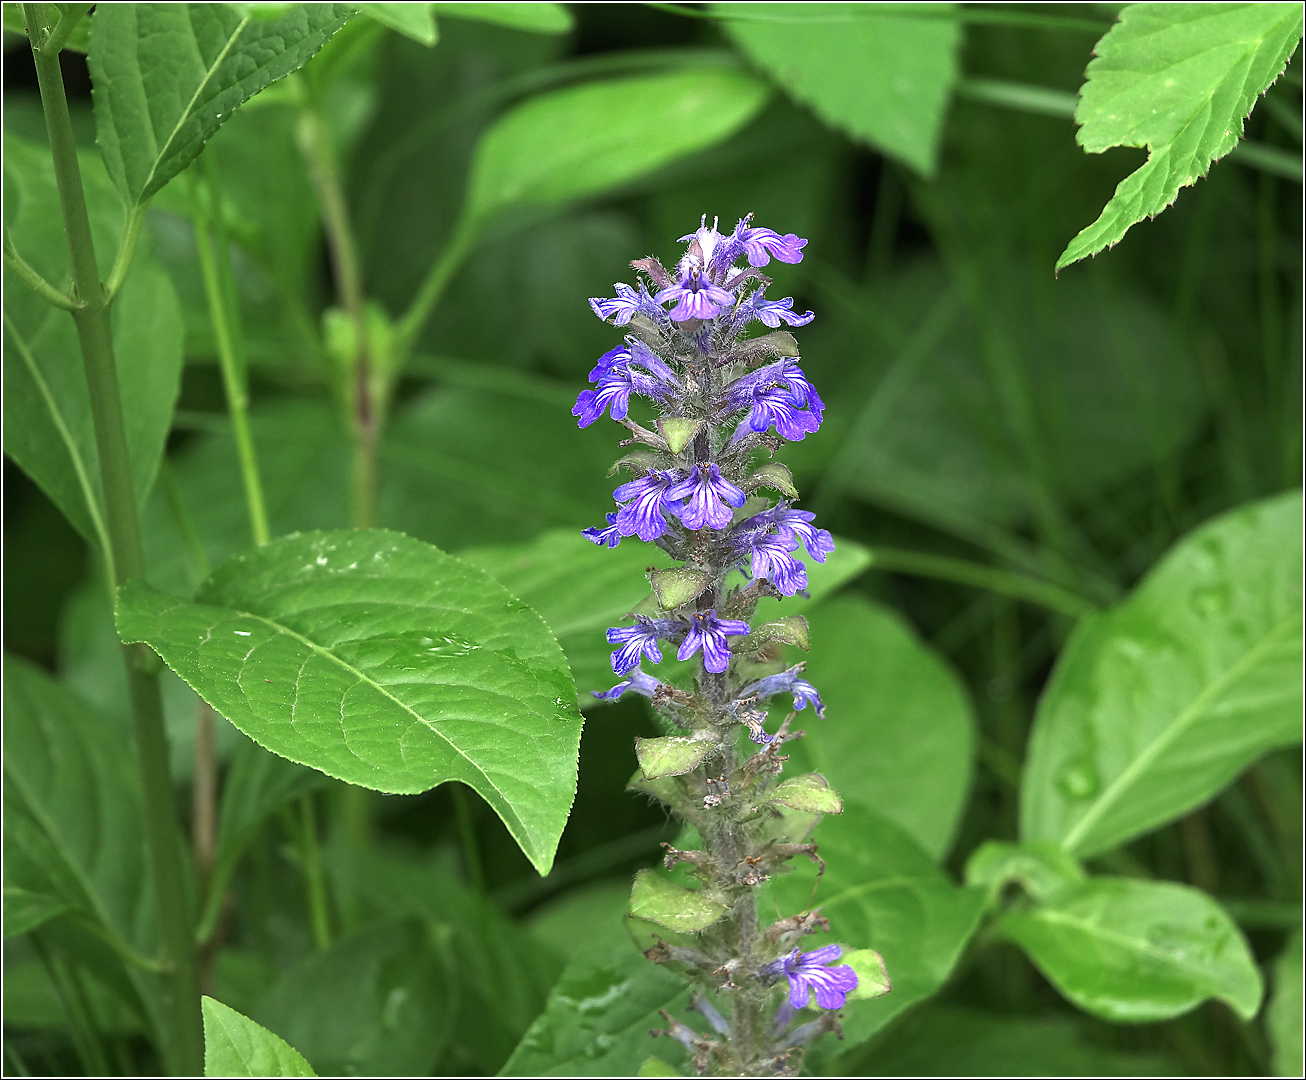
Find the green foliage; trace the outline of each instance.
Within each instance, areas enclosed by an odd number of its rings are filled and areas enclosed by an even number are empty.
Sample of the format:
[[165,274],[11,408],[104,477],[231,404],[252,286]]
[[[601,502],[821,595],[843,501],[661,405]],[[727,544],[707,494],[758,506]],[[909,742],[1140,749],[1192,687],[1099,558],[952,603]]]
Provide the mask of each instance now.
[[439,36],[432,3],[364,3],[359,5],[359,12],[423,45],[432,46],[437,43]]
[[1067,645],[1038,709],[1022,791],[1022,836],[1058,842],[1069,853],[1085,857],[1105,851],[1206,801],[1266,751],[1301,739],[1301,496],[1295,492],[1240,509],[1205,525],[1179,542],[1123,605],[1082,623]]
[[1004,933],[1022,946],[1053,984],[1076,1005],[1103,1018],[1121,1022],[1154,1021],[1180,1015],[1210,996],[1224,1001],[1246,1021],[1260,1009],[1262,980],[1244,937],[1221,907],[1202,892],[1176,884],[1117,878],[1095,878],[1055,893],[1036,908],[1008,912],[999,924]]
[[988,841],[979,847],[967,861],[965,879],[967,885],[987,888],[991,901],[997,901],[1008,884],[1017,883],[1028,896],[1035,900],[1041,900],[1067,886],[1083,881],[1086,875],[1082,867],[1059,847],[1048,842],[1031,842],[1015,844],[998,841]]
[[271,1032],[213,998],[205,996],[203,1003],[205,1050],[205,1076],[210,1077],[260,1077],[275,1076],[312,1077],[317,1075],[298,1052]]
[[439,2],[428,5],[434,12],[452,17],[484,21],[524,31],[546,34],[566,33],[573,28],[573,18],[565,5],[557,3],[516,3],[510,2],[478,3]]
[[630,900],[630,914],[635,918],[651,921],[668,929],[683,933],[702,931],[714,923],[726,912],[726,906],[699,891],[687,889],[670,881],[655,871],[641,870],[635,879]]
[[95,88],[97,139],[110,177],[129,207],[146,201],[192,162],[223,122],[250,97],[305,64],[354,12],[348,5],[316,4],[293,5],[271,18],[260,18],[233,5],[193,4],[141,5],[106,5],[93,16],[89,60]]
[[1275,963],[1273,970],[1272,996],[1267,1009],[1267,1025],[1273,1047],[1273,1073],[1278,1076],[1295,1076],[1302,1072],[1303,1060],[1303,961],[1302,934],[1299,930],[1290,936],[1287,947]]
[[1116,244],[1133,224],[1156,215],[1173,203],[1181,187],[1193,185],[1213,163],[1234,149],[1256,100],[1283,72],[1302,35],[1302,12],[1291,5],[1278,3],[1206,4],[1126,4],[1116,25],[1097,45],[1074,117],[1080,126],[1076,139],[1091,154],[1117,146],[1147,147],[1149,160],[1122,182],[1096,222],[1079,233],[1057,260],[1058,269]]
[[[6,265],[4,314],[5,450],[37,482],[85,539],[100,543],[104,513],[98,451],[90,421],[91,407],[73,320],[28,289]],[[171,423],[180,383],[183,357],[181,314],[171,281],[142,241],[112,313],[134,491],[142,504],[153,485]],[[4,160],[5,229],[16,250],[49,282],[66,285],[69,279],[68,248],[61,235],[58,194],[48,152],[6,133]],[[101,274],[107,279],[124,222],[122,206],[99,161],[87,155],[81,164]]]
[[934,175],[944,115],[958,72],[959,24],[951,18],[952,4],[896,4],[889,10],[839,4],[742,4],[714,5],[747,56],[774,77],[795,99],[810,106],[824,121],[928,176]]
[[192,602],[172,598],[138,582],[124,587],[118,601],[118,628],[125,641],[147,641],[205,699],[249,736],[280,755],[375,790],[420,793],[448,780],[462,780],[489,801],[540,872],[547,873],[573,797],[580,718],[573,705],[574,690],[559,647],[538,616],[480,573],[426,545],[394,533],[378,531],[298,534],[236,557],[215,572]]

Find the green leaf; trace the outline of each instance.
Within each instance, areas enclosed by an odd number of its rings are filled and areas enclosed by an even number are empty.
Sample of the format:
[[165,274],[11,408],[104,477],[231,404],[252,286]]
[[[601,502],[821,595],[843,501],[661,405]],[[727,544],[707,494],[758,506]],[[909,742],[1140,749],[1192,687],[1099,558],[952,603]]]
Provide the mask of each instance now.
[[16,885],[5,884],[3,891],[3,935],[6,939],[27,933],[68,910],[69,906],[64,900]]
[[[26,36],[26,25],[20,3],[3,3],[3,26],[5,31]],[[89,20],[83,16],[77,24],[62,48],[66,51],[86,53],[89,47]]]
[[241,1014],[206,995],[202,1000],[205,1052],[205,1077],[313,1077],[317,1075],[299,1053],[280,1038]]
[[687,737],[670,736],[654,739],[635,737],[635,749],[640,768],[646,779],[683,775],[694,770],[717,745],[713,739],[698,739]]
[[105,934],[148,955],[154,947],[153,907],[149,866],[143,842],[144,821],[135,762],[128,734],[26,660],[7,654],[4,663],[4,813],[6,889],[16,887],[43,897],[47,908],[58,902],[86,917]]
[[534,33],[557,34],[569,32],[573,26],[573,19],[565,5],[557,3],[524,3],[504,2],[482,3],[438,2],[430,5],[437,13],[456,18],[483,21]]
[[851,966],[858,977],[858,985],[849,995],[849,1000],[873,1000],[883,996],[891,991],[892,987],[883,958],[878,952],[872,949],[859,949],[843,953],[840,958],[841,963]]
[[755,651],[772,642],[781,642],[793,645],[805,651],[810,651],[810,626],[802,615],[793,615],[756,626],[735,651]]
[[814,773],[786,779],[768,794],[767,801],[780,804],[803,812],[825,814],[842,814],[844,805],[838,793],[830,787],[824,776]]
[[679,454],[703,426],[704,421],[700,419],[692,419],[668,417],[660,417],[657,421],[657,429],[666,441],[672,454]]
[[452,983],[440,954],[433,930],[418,919],[408,919],[374,925],[296,963],[269,989],[256,1013],[260,1021],[316,1062],[325,1075],[397,1076],[431,1074],[454,1024]]
[[92,20],[89,62],[92,79],[98,143],[111,178],[129,206],[140,205],[190,164],[217,129],[239,106],[262,89],[304,65],[355,11],[344,4],[295,4],[274,18],[260,18],[234,4],[119,4],[98,6]]
[[[72,318],[36,295],[4,269],[4,449],[28,473],[88,541],[98,545],[103,520],[99,462],[80,348]],[[179,392],[183,357],[181,310],[172,286],[142,236],[130,273],[112,309],[111,318],[134,491],[142,504],[153,485]],[[50,282],[61,288],[69,283],[67,244],[63,236],[57,190],[49,151],[6,134],[4,144],[5,226],[19,253]],[[87,155],[80,162],[100,274],[108,278],[124,220],[122,205],[97,158]]]
[[1121,606],[1080,623],[1059,659],[1037,711],[1021,792],[1021,834],[1023,839],[1055,841],[1075,856],[1090,857],[1176,818],[1216,794],[1265,751],[1301,740],[1302,502],[1298,492],[1244,506],[1209,522],[1178,542]]
[[436,5],[429,3],[360,3],[358,7],[359,12],[370,17],[385,26],[423,45],[434,46],[440,38],[433,9]]
[[665,611],[676,609],[696,599],[713,582],[713,577],[706,572],[686,566],[666,569],[650,569],[647,576],[659,606]]
[[1172,883],[1101,877],[1064,890],[1033,909],[1008,912],[999,923],[1003,933],[1020,945],[1059,991],[1080,1008],[1113,1022],[1151,1022],[1182,1015],[1210,997],[1225,1001],[1243,1020],[1250,1020],[1260,1007],[1262,979],[1246,942],[1233,921],[1213,899],[1198,890]]
[[1133,224],[1154,216],[1173,203],[1181,187],[1194,184],[1214,162],[1235,148],[1254,103],[1283,71],[1302,34],[1303,16],[1299,6],[1276,3],[1135,4],[1125,5],[1117,22],[1095,47],[1076,110],[1077,140],[1088,153],[1100,153],[1114,146],[1147,147],[1148,161],[1120,183],[1098,220],[1080,232],[1057,260],[1058,269],[1116,244]]
[[876,806],[933,854],[941,857],[950,845],[968,796],[975,743],[973,711],[961,682],[941,658],[925,645],[897,613],[859,597],[845,596],[826,601],[807,613],[813,650],[804,676],[820,691],[827,710],[826,720],[804,719],[805,738],[787,748],[797,768],[817,769],[848,798]]
[[[665,1025],[658,1014],[661,1008],[680,1016],[690,994],[684,980],[663,967],[650,962],[631,942],[618,920],[600,922],[582,942],[550,994],[545,1011],[534,1021],[500,1074],[508,1076],[634,1076],[650,1055],[649,1029]],[[669,1047],[657,1046],[658,1054],[677,1053]]]
[[944,113],[958,73],[959,23],[948,16],[953,4],[895,4],[891,11],[858,5],[814,3],[753,4],[714,4],[715,10],[728,21],[728,31],[749,58],[769,72],[798,101],[811,107],[825,122],[907,164],[926,177],[934,174]]
[[781,463],[775,462],[765,464],[756,469],[745,478],[741,485],[745,491],[751,492],[763,487],[772,489],[794,499],[799,497],[789,469]]
[[396,533],[372,530],[295,534],[237,556],[216,570],[192,603],[167,596],[138,581],[123,587],[118,597],[118,629],[125,641],[146,641],[219,713],[270,751],[352,783],[387,792],[422,792],[451,779],[465,782],[490,803],[536,868],[546,874],[573,800],[580,726],[572,682],[561,650],[541,619],[482,573],[427,545]]
[[986,841],[968,859],[965,872],[966,885],[987,889],[991,902],[997,902],[1006,884],[1018,883],[1028,896],[1035,900],[1044,900],[1061,889],[1082,882],[1087,876],[1078,862],[1053,843],[1041,842],[1019,844],[997,841]]
[[[8,958],[10,962],[4,967],[5,1023],[12,1028],[67,1031],[69,1022],[64,1000],[51,979],[50,970],[38,960],[18,961]],[[83,967],[76,972],[100,1034],[144,1035],[142,1023],[122,998],[115,995],[87,969]]]
[[636,1075],[640,1077],[679,1077],[684,1075],[659,1058],[650,1055],[641,1065]]
[[727,69],[681,70],[669,73],[593,82],[534,96],[502,117],[485,133],[475,153],[464,216],[467,227],[479,227],[496,213],[513,205],[556,203],[602,193],[649,173],[671,161],[724,140],[758,114],[769,95],[765,85],[744,72]]
[[727,911],[727,906],[711,898],[698,890],[691,890],[672,882],[654,871],[642,869],[636,876],[630,899],[630,914],[636,918],[648,920],[675,931],[685,933],[701,931],[714,924]]
[[842,1044],[826,1039],[814,1045],[807,1060],[812,1064],[865,1040],[903,1011],[934,993],[947,979],[980,920],[985,903],[982,891],[955,887],[922,849],[898,826],[849,798],[842,816],[823,820],[815,835],[827,867],[812,901],[817,869],[805,863],[762,887],[771,893],[760,900],[759,910],[790,912],[816,907],[831,920],[831,937],[849,950],[871,948],[882,954],[893,991],[872,1001],[850,1001],[841,1020],[846,1040]]
[[1266,1024],[1273,1052],[1273,1074],[1277,1076],[1299,1076],[1303,1070],[1303,933],[1299,929],[1290,936],[1288,943],[1273,967],[1273,991],[1266,1013]]

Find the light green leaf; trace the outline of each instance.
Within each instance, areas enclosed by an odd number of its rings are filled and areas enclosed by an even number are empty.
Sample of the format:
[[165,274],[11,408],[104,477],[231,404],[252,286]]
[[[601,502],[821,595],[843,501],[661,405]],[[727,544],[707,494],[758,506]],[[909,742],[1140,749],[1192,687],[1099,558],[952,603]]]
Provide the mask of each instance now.
[[755,626],[744,641],[735,646],[735,651],[746,652],[757,651],[770,642],[781,642],[793,645],[805,651],[810,650],[810,626],[802,615],[793,615]]
[[362,3],[358,5],[359,12],[372,18],[383,25],[423,45],[432,46],[437,43],[439,36],[433,9],[435,5],[430,3]]
[[843,953],[839,959],[842,963],[852,967],[858,978],[858,985],[849,995],[849,1000],[874,1000],[890,992],[892,987],[883,958],[878,952],[872,949],[859,949]]
[[667,879],[655,871],[641,870],[636,876],[630,899],[630,914],[636,918],[648,920],[675,931],[685,933],[701,931],[715,923],[726,911],[728,907],[697,890],[690,890]]
[[6,939],[27,933],[68,910],[70,906],[62,899],[16,885],[5,883],[3,890],[3,935]]
[[659,1058],[650,1055],[641,1065],[636,1075],[640,1077],[679,1077],[684,1075]]
[[769,72],[795,99],[811,107],[824,121],[901,161],[925,176],[933,176],[944,113],[958,73],[957,55],[961,38],[959,22],[948,17],[952,4],[894,4],[891,10],[865,5],[813,3],[714,4],[716,11],[728,21],[728,31],[751,59]]
[[1075,236],[1056,263],[1058,269],[1116,244],[1133,224],[1157,214],[1173,203],[1181,187],[1194,184],[1214,162],[1235,148],[1255,101],[1281,75],[1302,34],[1303,16],[1300,6],[1280,3],[1212,3],[1190,4],[1135,3],[1124,6],[1116,25],[1096,44],[1076,111],[1077,139],[1087,152],[1100,153],[1114,146],[1147,147],[1148,161],[1120,183],[1098,220]]
[[1020,844],[997,841],[986,841],[968,859],[965,872],[965,884],[987,889],[991,902],[997,901],[1006,885],[1015,882],[1034,900],[1043,900],[1063,888],[1082,882],[1087,876],[1078,862],[1053,843],[1031,842]]
[[295,534],[237,556],[215,571],[192,603],[167,596],[137,581],[123,587],[118,597],[118,629],[124,640],[146,642],[223,716],[270,751],[352,783],[388,792],[422,792],[451,779],[465,782],[488,801],[541,874],[548,871],[574,795],[580,724],[572,682],[561,650],[541,619],[485,575],[426,544],[383,530]]
[[702,427],[704,422],[702,419],[694,419],[670,417],[658,417],[657,426],[658,431],[666,441],[672,454],[679,454]]
[[683,775],[695,769],[716,746],[715,741],[710,739],[697,739],[686,737],[672,736],[654,739],[635,737],[635,749],[640,768],[646,779]]
[[723,69],[691,70],[587,83],[534,96],[499,119],[483,136],[474,157],[464,217],[466,227],[477,227],[508,206],[556,203],[602,193],[644,175],[673,160],[715,144],[741,128],[759,112],[769,95],[764,84],[742,71]]
[[975,735],[971,705],[959,679],[895,612],[857,596],[832,598],[807,612],[813,648],[804,677],[820,691],[828,713],[823,721],[802,712],[805,738],[787,748],[796,768],[818,769],[846,798],[876,806],[936,857],[947,852],[966,801],[972,772]]
[[261,18],[232,4],[114,4],[98,6],[92,19],[90,59],[98,143],[113,181],[129,206],[144,202],[191,162],[223,122],[246,100],[307,62],[355,11],[344,4],[295,4],[274,18]]
[[[76,330],[70,315],[46,303],[5,269],[4,430],[5,450],[44,491],[88,542],[99,543],[103,519],[99,464],[89,399]],[[183,331],[180,307],[171,283],[142,237],[130,272],[112,310],[111,318],[134,491],[142,504],[152,487],[180,388]],[[4,144],[5,226],[19,253],[56,287],[67,287],[70,276],[53,169],[48,150],[7,135]],[[124,221],[123,208],[98,159],[87,154],[80,162],[100,274],[108,277]]]
[[1022,787],[1021,838],[1057,842],[1068,852],[1084,858],[1105,851],[1181,815],[1213,796],[1266,751],[1301,739],[1302,505],[1300,493],[1290,493],[1236,509],[1206,524],[1178,542],[1121,606],[1080,623],[1059,659],[1037,711]]
[[1273,970],[1273,990],[1266,1014],[1266,1024],[1273,1052],[1273,1073],[1277,1076],[1300,1076],[1303,1071],[1303,942],[1302,933],[1300,928],[1290,936],[1284,951],[1276,961]]
[[713,581],[712,575],[688,566],[650,570],[647,576],[660,608],[666,612],[680,607],[697,598]]
[[205,1052],[205,1077],[313,1077],[317,1075],[299,1053],[280,1038],[241,1014],[206,995],[202,1000]]
[[381,1076],[430,1075],[453,1028],[456,997],[432,930],[419,919],[408,919],[377,924],[334,943],[326,951],[309,954],[287,970],[268,991],[255,1014],[261,1022],[304,1052],[326,1075]]
[[[690,993],[683,979],[661,966],[652,963],[635,947],[617,919],[600,922],[582,942],[550,994],[545,1011],[535,1020],[500,1073],[506,1076],[634,1076],[654,1049],[648,1030],[665,1025],[658,1013],[663,1008],[681,1018]],[[657,1045],[658,1054],[684,1057],[673,1044]]]
[[947,979],[980,920],[985,901],[982,891],[955,887],[922,849],[898,826],[848,798],[843,816],[823,820],[815,835],[827,867],[812,901],[817,869],[803,862],[790,874],[774,879],[763,887],[771,892],[759,901],[760,910],[794,912],[817,906],[831,921],[830,939],[849,949],[873,948],[882,955],[893,991],[872,1001],[849,1001],[841,1020],[846,1041],[823,1040],[812,1047],[807,1061],[813,1064],[870,1037],[901,1012],[934,993]]
[[767,800],[803,812],[825,814],[840,814],[843,810],[843,803],[838,793],[832,789],[822,775],[814,773],[786,779],[768,794]]
[[1151,1022],[1182,1015],[1210,997],[1224,1001],[1246,1021],[1260,1008],[1262,980],[1246,941],[1232,920],[1214,900],[1198,890],[1172,883],[1101,877],[1070,887],[1030,910],[1008,912],[999,923],[1003,932],[1022,947],[1060,992],[1080,1008],[1114,1022]]
[[439,14],[457,18],[489,22],[524,31],[548,34],[566,33],[573,28],[572,15],[562,3],[526,3],[504,2],[483,3],[439,2],[429,5]]

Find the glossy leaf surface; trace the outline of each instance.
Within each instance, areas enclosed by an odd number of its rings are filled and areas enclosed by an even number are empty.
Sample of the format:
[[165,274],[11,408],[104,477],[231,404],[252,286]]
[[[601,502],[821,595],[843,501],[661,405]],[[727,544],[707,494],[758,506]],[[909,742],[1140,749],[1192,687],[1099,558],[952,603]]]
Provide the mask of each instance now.
[[1150,1022],[1181,1015],[1209,997],[1224,1001],[1246,1021],[1259,1009],[1262,991],[1261,977],[1244,937],[1223,909],[1203,892],[1173,883],[1102,877],[1068,888],[1028,911],[1010,911],[999,923],[1004,933],[1019,944],[1062,994],[1084,1010],[1115,1022]]
[[1065,647],[1038,708],[1022,788],[1021,829],[1023,838],[1054,841],[1078,857],[1099,853],[1173,819],[1210,798],[1266,751],[1301,739],[1302,559],[1301,496],[1292,493],[1242,507],[1211,521],[1180,541],[1121,606],[1081,623]]
[[1098,220],[1076,235],[1057,261],[1058,269],[1116,244],[1133,224],[1156,215],[1173,203],[1181,187],[1194,184],[1213,163],[1236,147],[1246,119],[1261,94],[1279,77],[1302,36],[1303,12],[1293,5],[1273,3],[1220,3],[1180,4],[1139,3],[1125,6],[1117,23],[1095,47],[1076,111],[1077,141],[1091,154],[1117,146],[1147,147],[1148,161],[1120,183]]
[[952,5],[894,4],[892,11],[863,5],[813,3],[745,4],[716,4],[716,11],[727,20],[730,34],[752,60],[770,73],[795,99],[809,106],[827,123],[929,176],[934,172],[945,110],[958,73],[959,23],[947,17]]
[[117,4],[98,7],[92,21],[89,61],[93,83],[98,142],[112,180],[129,206],[145,201],[193,161],[226,118],[261,89],[303,66],[355,11],[352,7],[333,4],[296,4],[270,18],[232,4]]
[[212,574],[193,602],[181,601],[136,582],[122,588],[117,621],[123,640],[146,641],[221,714],[267,749],[333,776],[383,792],[421,792],[449,780],[462,780],[490,803],[537,869],[547,873],[574,794],[580,725],[571,680],[560,648],[540,618],[486,576],[432,547],[396,533],[374,530],[292,535],[236,557]]
[[206,996],[202,1000],[205,1052],[205,1077],[312,1077],[317,1075],[300,1053],[273,1033],[215,999]]

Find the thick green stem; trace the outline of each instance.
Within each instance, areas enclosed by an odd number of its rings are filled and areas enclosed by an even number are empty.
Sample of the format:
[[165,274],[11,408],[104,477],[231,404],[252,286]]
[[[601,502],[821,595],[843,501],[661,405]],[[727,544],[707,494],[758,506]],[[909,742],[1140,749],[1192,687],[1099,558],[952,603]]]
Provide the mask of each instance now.
[[315,945],[320,950],[326,950],[331,944],[330,922],[325,883],[312,796],[307,794],[300,797],[299,801],[301,836],[301,852],[305,877],[310,919]]
[[[192,185],[197,223],[195,231],[198,255],[211,319],[217,344],[224,388],[239,460],[252,537],[255,544],[262,545],[271,538],[259,467],[248,416],[248,398],[243,351],[243,339],[231,289],[224,286],[230,274],[229,256],[218,215],[206,213],[212,206],[216,193],[210,184],[207,191],[201,191],[201,181],[194,179]],[[212,225],[217,233],[217,252],[209,233]]]
[[[72,128],[57,52],[46,54],[40,46],[49,25],[38,5],[23,5],[45,114],[76,295],[83,307],[73,313],[82,353],[99,455],[109,537],[117,584],[143,576],[144,561],[107,305],[100,282]],[[168,969],[170,1029],[166,1057],[176,1075],[201,1075],[203,1064],[200,1006],[195,954],[173,794],[155,657],[144,646],[124,648],[139,770],[145,804],[146,838],[151,860],[163,949]]]

